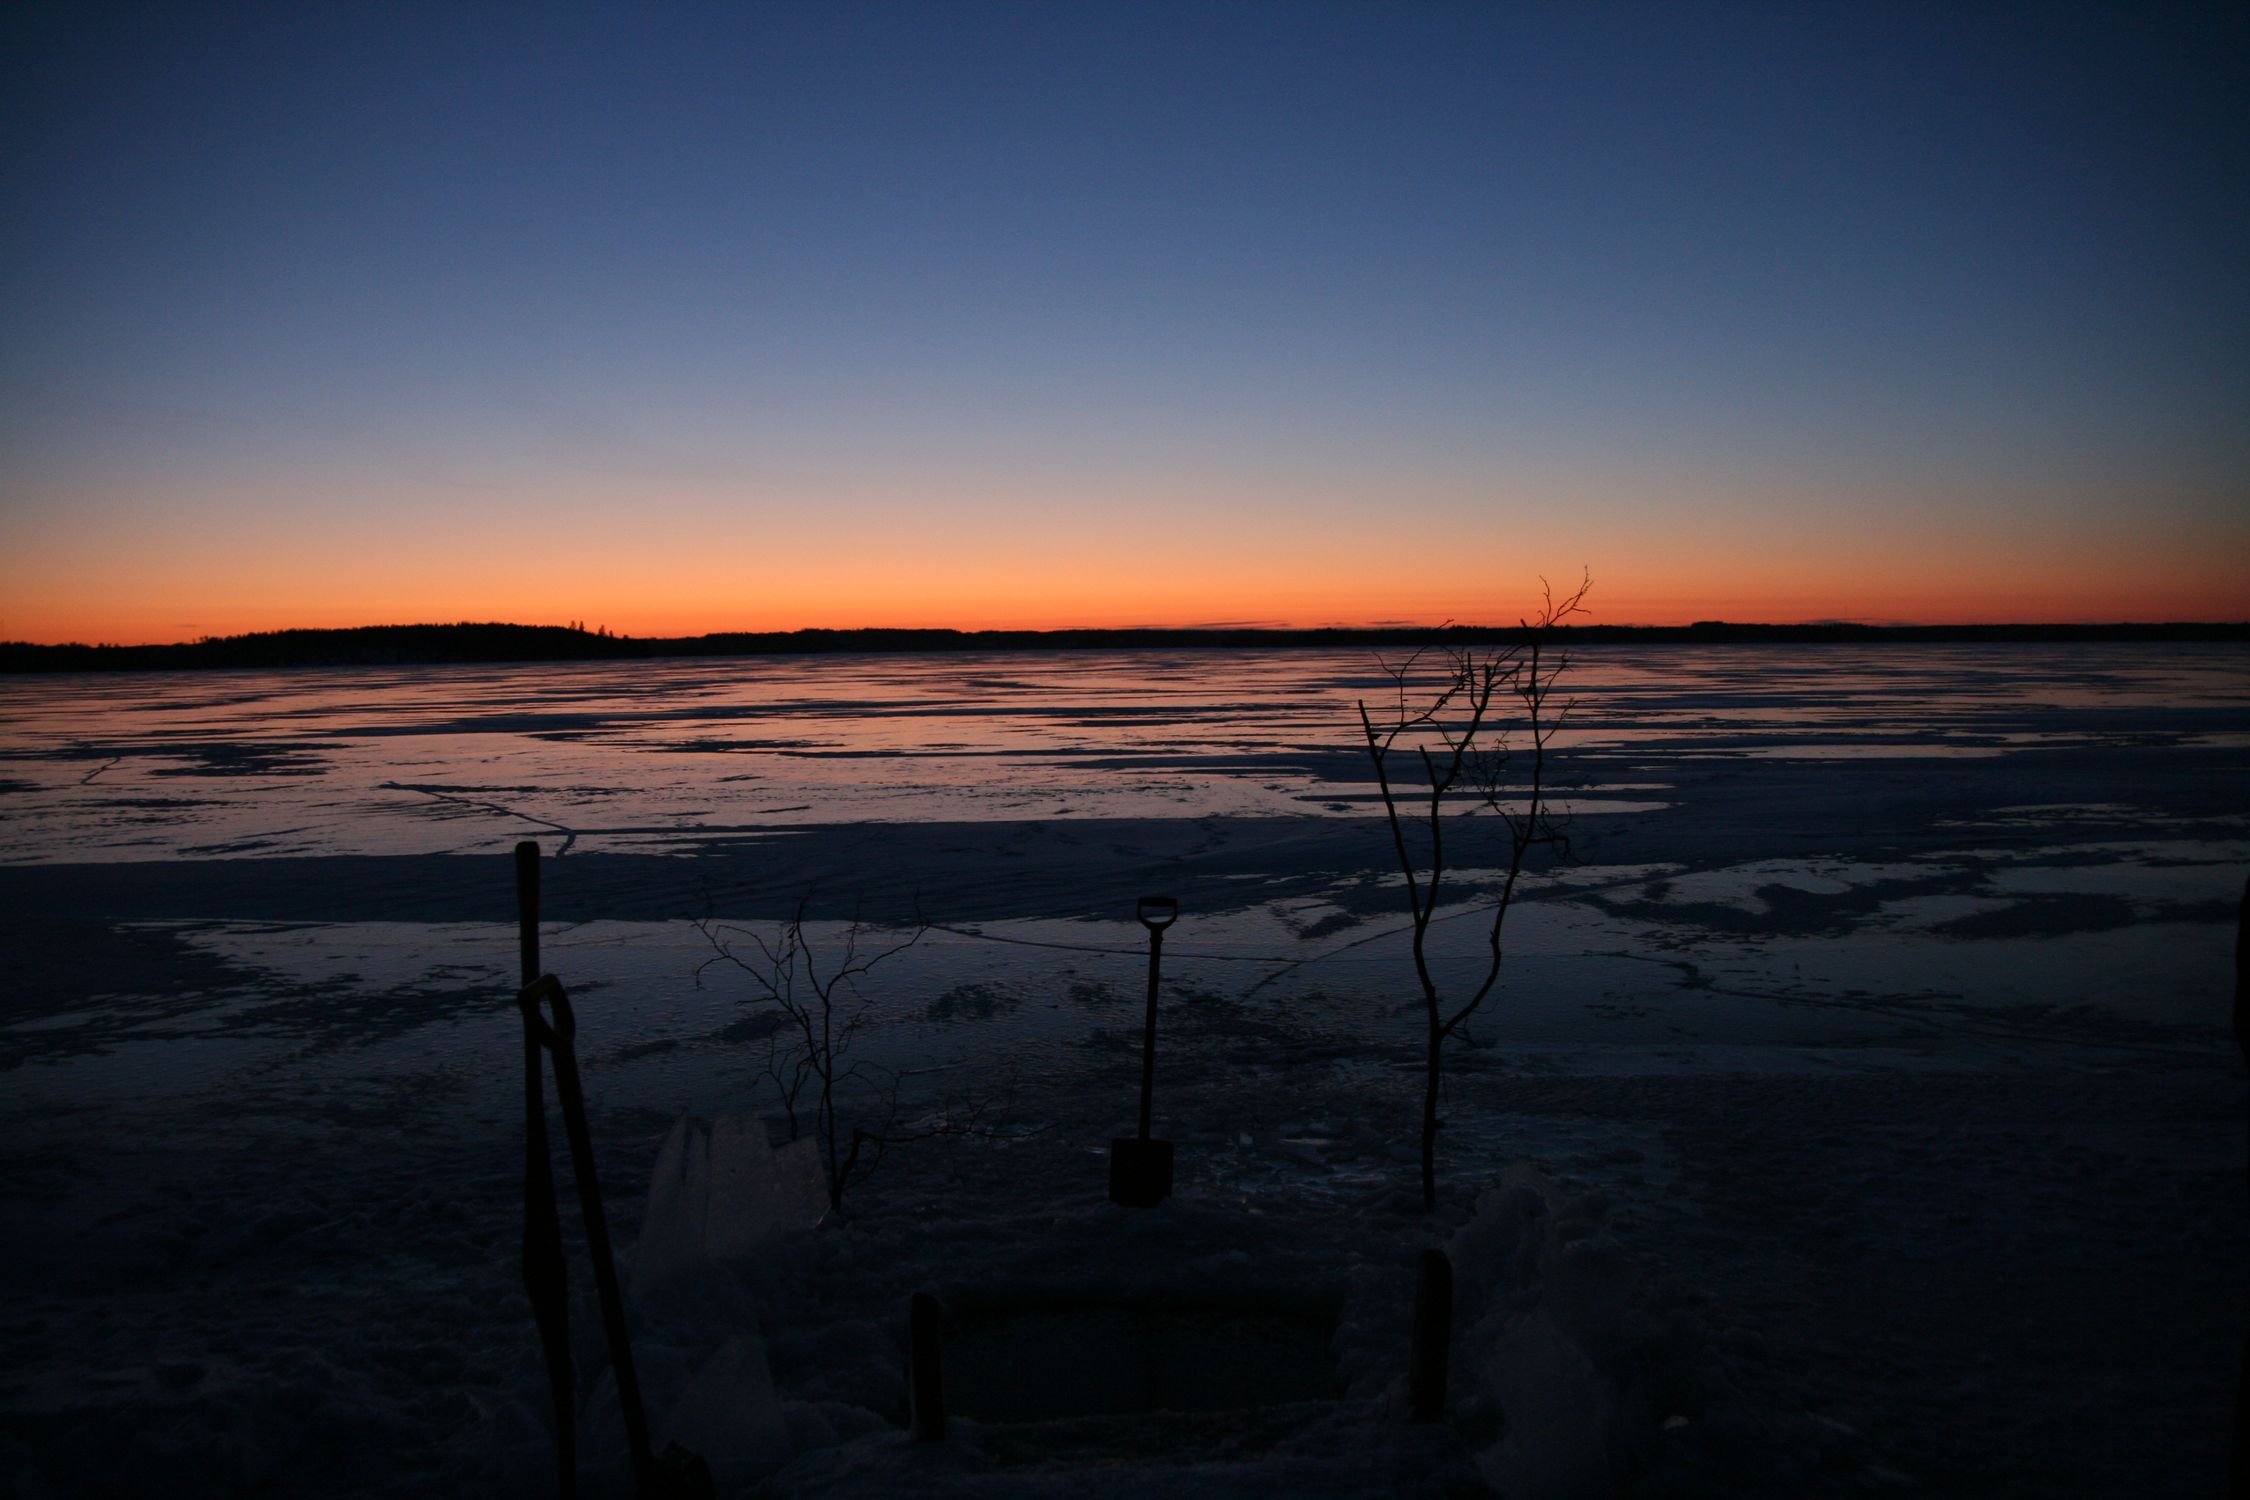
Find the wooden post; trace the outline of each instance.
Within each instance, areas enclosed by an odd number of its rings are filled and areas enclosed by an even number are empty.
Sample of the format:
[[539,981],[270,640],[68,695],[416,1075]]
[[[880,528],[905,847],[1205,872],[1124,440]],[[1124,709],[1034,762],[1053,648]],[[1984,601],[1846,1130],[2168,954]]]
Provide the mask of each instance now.
[[1453,1276],[1449,1259],[1438,1249],[1424,1249],[1418,1258],[1409,1390],[1414,1419],[1418,1422],[1441,1421],[1446,1409],[1450,1356],[1450,1338],[1453,1308]]
[[945,1410],[942,1367],[942,1313],[936,1298],[927,1292],[916,1292],[910,1300],[909,1350],[912,1433],[914,1440],[926,1442],[942,1441],[945,1434]]

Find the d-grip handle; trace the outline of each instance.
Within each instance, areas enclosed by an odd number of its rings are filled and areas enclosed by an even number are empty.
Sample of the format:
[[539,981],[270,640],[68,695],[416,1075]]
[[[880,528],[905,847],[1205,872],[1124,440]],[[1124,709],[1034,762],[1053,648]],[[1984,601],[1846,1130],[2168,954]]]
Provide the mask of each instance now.
[[1175,898],[1168,896],[1144,896],[1138,901],[1137,916],[1141,924],[1152,932],[1160,932],[1176,921],[1179,913],[1179,903]]
[[[544,1044],[551,1047],[572,1045],[575,1035],[575,1013],[564,989],[555,975],[547,974],[519,989],[518,1004],[532,1033]],[[551,1007],[554,1019],[549,1022],[541,1006]]]

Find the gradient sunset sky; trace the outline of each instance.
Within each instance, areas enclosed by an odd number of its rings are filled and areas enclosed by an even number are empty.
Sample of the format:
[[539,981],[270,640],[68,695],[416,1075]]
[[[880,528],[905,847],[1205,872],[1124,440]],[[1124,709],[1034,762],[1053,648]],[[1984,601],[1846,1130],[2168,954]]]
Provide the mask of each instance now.
[[633,635],[854,625],[1042,626],[1513,620],[1548,577],[1594,576],[1594,619],[2118,620],[2250,618],[2250,10],[2232,5],[817,5],[553,7],[457,4],[14,6],[0,23],[0,639],[162,641],[294,625],[581,619]]

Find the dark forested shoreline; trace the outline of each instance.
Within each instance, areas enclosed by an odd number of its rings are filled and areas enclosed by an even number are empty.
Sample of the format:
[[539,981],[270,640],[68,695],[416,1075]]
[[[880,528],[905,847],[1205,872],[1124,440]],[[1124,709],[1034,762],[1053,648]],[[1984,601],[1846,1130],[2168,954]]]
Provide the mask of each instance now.
[[[675,657],[851,652],[925,652],[1104,649],[1405,647],[1506,641],[1521,635],[1521,627],[1456,625],[1438,628],[953,630],[949,629],[816,629],[637,638],[567,626],[460,623],[283,630],[164,645],[103,645],[0,642],[0,672],[16,673],[541,661],[611,661]],[[2214,623],[1876,626],[1844,623],[1763,624],[1710,621],[1684,626],[1571,626],[1554,628],[1550,637],[1565,644],[1834,644],[1988,642],[2250,642],[2250,622]]]

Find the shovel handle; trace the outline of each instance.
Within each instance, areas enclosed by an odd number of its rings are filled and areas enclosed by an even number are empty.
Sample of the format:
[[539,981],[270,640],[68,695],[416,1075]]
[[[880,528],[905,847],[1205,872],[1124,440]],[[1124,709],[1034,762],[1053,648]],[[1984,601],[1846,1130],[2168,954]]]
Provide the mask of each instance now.
[[1178,917],[1178,902],[1170,896],[1147,896],[1139,899],[1137,918],[1150,932],[1148,991],[1140,1097],[1138,1139],[1149,1140],[1152,1118],[1152,1097],[1162,934]]

